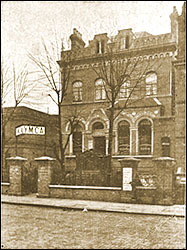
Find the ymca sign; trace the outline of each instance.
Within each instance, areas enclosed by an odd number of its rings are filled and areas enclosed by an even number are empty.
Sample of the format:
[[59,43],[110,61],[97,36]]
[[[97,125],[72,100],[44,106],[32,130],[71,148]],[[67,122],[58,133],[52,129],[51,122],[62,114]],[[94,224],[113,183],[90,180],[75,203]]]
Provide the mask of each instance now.
[[20,135],[21,134],[28,134],[41,135],[45,135],[45,127],[41,126],[24,125],[17,127],[16,130],[16,136]]

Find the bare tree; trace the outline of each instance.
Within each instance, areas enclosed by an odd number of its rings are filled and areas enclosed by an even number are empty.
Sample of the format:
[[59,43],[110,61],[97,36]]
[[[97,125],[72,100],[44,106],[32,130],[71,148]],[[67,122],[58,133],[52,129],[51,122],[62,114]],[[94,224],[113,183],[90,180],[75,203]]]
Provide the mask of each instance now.
[[108,153],[110,158],[109,163],[109,168],[111,169],[112,150],[113,140],[113,128],[115,119],[126,109],[142,99],[146,98],[145,97],[145,86],[144,81],[146,72],[152,70],[154,65],[158,69],[161,65],[154,61],[149,60],[145,60],[141,57],[136,57],[130,52],[124,56],[123,54],[115,53],[112,46],[108,46],[107,52],[99,56],[97,67],[92,63],[90,65],[94,72],[96,73],[97,77],[103,80],[103,87],[105,91],[106,96],[107,104],[106,112],[109,120],[109,136]]
[[[1,67],[1,143],[2,147],[1,148],[1,163],[3,168],[4,164],[5,146],[6,142],[5,134],[5,130],[8,123],[12,119],[15,112],[18,106],[24,99],[32,88],[31,86],[28,86],[28,74],[29,74],[26,68],[26,65],[19,70],[17,70],[14,63],[10,64],[5,64],[2,60]],[[3,108],[7,100],[11,99],[13,101],[11,109],[5,109]]]
[[[58,128],[57,126],[58,134],[58,147],[55,143],[54,147],[54,151],[55,155],[63,170],[64,170],[65,153],[69,140],[70,136],[74,131],[78,123],[79,118],[76,112],[72,112],[69,119],[70,127],[70,132],[67,138],[64,139],[62,133],[62,104],[67,93],[67,89],[70,81],[70,77],[72,69],[73,61],[73,55],[71,52],[67,54],[66,58],[64,60],[58,61],[59,55],[58,56],[59,48],[58,43],[56,38],[56,43],[52,43],[48,47],[44,41],[42,41],[44,52],[42,56],[35,56],[29,53],[29,57],[35,64],[39,69],[41,76],[38,82],[42,84],[46,87],[50,89],[51,93],[47,94],[58,107]],[[61,50],[63,51],[64,47],[62,42]]]

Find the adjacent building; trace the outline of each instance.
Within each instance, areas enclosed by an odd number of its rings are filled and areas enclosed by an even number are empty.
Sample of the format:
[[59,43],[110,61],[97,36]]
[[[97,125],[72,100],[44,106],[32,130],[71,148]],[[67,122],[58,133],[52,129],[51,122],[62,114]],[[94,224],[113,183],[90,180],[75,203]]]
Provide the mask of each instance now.
[[15,109],[14,107],[4,108],[3,111],[3,124],[2,129],[5,128],[2,134],[4,138],[2,140],[3,164],[3,175],[2,177],[5,182],[8,177],[8,170],[6,164],[6,158],[14,156],[18,156],[23,157],[28,159],[28,163],[31,164],[34,160],[34,158],[46,155],[54,157],[54,146],[57,140],[57,116],[41,112],[24,106],[20,106]]

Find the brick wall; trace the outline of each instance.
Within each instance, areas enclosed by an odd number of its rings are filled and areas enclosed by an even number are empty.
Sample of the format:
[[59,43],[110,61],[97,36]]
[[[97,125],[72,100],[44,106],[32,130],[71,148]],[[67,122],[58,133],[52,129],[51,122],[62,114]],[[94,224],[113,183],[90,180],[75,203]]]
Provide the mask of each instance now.
[[116,202],[120,202],[121,200],[120,195],[121,197],[121,191],[119,190],[108,190],[103,188],[102,190],[98,188],[99,189],[92,189],[91,187],[87,188],[86,187],[82,188],[77,188],[79,187],[74,188],[72,187],[66,188],[53,186],[51,184],[50,189],[50,197],[56,198],[69,199],[91,200],[101,201]]

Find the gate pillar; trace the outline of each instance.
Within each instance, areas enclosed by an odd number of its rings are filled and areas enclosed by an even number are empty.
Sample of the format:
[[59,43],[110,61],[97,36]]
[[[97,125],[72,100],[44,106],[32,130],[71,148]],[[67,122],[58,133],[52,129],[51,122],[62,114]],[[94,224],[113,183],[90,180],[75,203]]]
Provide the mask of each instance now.
[[174,173],[175,169],[175,163],[176,163],[174,158],[166,157],[160,157],[153,159],[153,160],[157,174],[157,181],[156,202],[157,204],[168,205],[172,205],[174,202],[174,194],[175,192],[174,187],[175,177]]
[[122,173],[122,186],[121,201],[124,202],[131,203],[135,203],[136,201],[136,183],[135,185],[137,178],[137,168],[140,160],[137,159],[132,157],[127,157],[129,158],[126,158],[119,160],[121,165]]
[[8,161],[9,167],[9,180],[10,184],[8,192],[9,195],[22,195],[24,194],[23,185],[23,168],[25,163],[26,163],[27,160],[28,159],[17,156],[16,157],[12,157],[5,159]]
[[49,197],[50,195],[49,184],[50,186],[51,180],[51,169],[55,161],[55,159],[50,157],[44,156],[43,157],[35,158],[35,161],[37,165],[38,171],[38,190],[37,197]]

